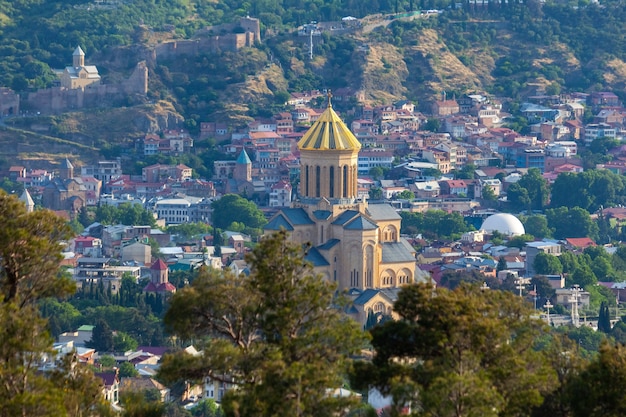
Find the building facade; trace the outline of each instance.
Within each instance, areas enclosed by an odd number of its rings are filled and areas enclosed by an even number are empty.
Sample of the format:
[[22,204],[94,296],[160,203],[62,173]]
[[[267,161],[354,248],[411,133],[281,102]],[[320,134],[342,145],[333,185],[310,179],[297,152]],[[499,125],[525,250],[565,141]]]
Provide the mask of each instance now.
[[306,258],[315,266],[315,271],[323,275],[329,281],[336,282],[340,290],[354,289],[362,291],[368,289],[396,288],[414,281],[416,262],[413,248],[400,235],[401,217],[389,204],[369,204],[365,199],[358,199],[357,173],[360,143],[335,112],[329,102],[328,106],[298,143],[301,162],[300,187],[299,198],[288,208],[284,208],[271,218],[265,229],[266,234],[285,229],[293,243],[310,242],[312,246]]

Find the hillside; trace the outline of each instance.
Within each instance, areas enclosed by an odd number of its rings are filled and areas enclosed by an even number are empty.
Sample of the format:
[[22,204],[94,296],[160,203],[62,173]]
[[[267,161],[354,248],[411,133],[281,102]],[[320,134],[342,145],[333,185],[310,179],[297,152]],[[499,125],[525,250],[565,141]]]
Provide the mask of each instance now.
[[[16,121],[19,128],[80,143],[106,154],[112,150],[131,147],[138,136],[166,128],[185,126],[196,134],[201,121],[224,121],[234,126],[243,126],[254,117],[268,117],[282,109],[288,92],[312,89],[349,87],[363,92],[369,104],[385,103],[406,98],[415,101],[424,111],[435,97],[479,91],[519,101],[527,95],[543,92],[613,90],[621,96],[626,86],[626,29],[621,23],[626,17],[626,9],[612,3],[575,9],[569,6],[547,3],[539,9],[532,3],[485,9],[445,9],[442,14],[389,18],[383,5],[370,10],[381,12],[364,18],[362,27],[341,35],[324,32],[314,40],[313,59],[309,58],[309,39],[293,32],[299,23],[331,17],[339,20],[343,13],[362,17],[363,10],[337,6],[333,11],[316,9],[314,0],[306,0],[306,13],[296,17],[285,0],[282,11],[268,4],[254,6],[262,24],[261,44],[234,52],[208,52],[164,58],[149,62],[149,103],[122,109],[93,109],[53,117]],[[77,43],[86,49],[89,62],[99,67],[105,83],[125,79],[139,59],[145,58],[156,45],[190,37],[204,25],[232,21],[242,14],[235,1],[199,2],[178,0],[173,2],[135,0],[131,6],[113,0],[111,8],[91,8],[92,2],[77,0],[71,2],[24,0],[14,4],[2,0],[0,55],[0,83],[21,92],[48,85],[55,79],[50,70],[65,65],[70,52]],[[400,10],[409,10],[409,2],[399,1]],[[98,17],[98,25],[86,25],[91,18]]]

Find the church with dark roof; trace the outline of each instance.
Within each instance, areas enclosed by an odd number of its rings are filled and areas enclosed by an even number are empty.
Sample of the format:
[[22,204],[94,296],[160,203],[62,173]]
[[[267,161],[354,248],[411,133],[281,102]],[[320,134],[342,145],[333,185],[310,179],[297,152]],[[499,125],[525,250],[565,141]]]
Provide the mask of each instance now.
[[328,107],[297,144],[300,154],[300,195],[289,208],[284,208],[272,217],[265,228],[265,234],[283,229],[287,231],[291,241],[295,243],[312,243],[307,258],[319,273],[329,280],[337,283],[338,289],[362,292],[369,289],[390,290],[415,281],[416,264],[415,251],[407,241],[400,237],[401,216],[389,204],[370,204],[364,199],[357,198],[358,153],[362,146],[333,109],[329,99]]

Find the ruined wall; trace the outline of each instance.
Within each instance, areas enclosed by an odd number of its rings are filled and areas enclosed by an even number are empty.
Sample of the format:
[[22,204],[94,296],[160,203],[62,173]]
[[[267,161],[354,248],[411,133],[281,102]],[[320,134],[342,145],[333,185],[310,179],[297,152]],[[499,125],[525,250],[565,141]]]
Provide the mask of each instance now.
[[15,114],[19,114],[20,102],[20,96],[10,89],[4,87],[0,87],[0,117]]

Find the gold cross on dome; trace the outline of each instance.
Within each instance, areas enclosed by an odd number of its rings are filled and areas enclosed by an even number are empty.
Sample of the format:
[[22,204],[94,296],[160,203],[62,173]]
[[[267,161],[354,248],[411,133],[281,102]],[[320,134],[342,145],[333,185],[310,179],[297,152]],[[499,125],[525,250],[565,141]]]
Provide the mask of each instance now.
[[331,91],[329,88],[327,91],[328,105],[328,107],[332,107],[331,99],[332,95]]

